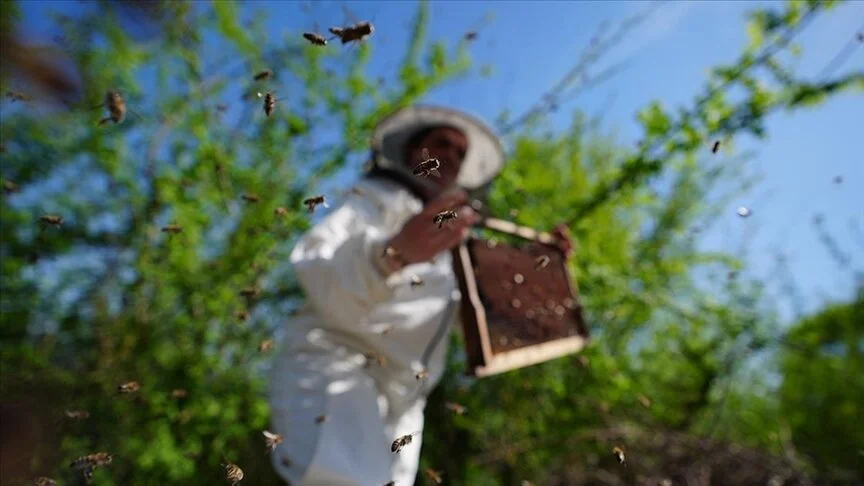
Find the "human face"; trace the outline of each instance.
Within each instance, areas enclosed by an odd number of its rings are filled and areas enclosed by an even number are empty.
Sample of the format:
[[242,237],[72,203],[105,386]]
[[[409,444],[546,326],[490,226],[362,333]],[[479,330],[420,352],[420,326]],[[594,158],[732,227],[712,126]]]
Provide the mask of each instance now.
[[429,176],[426,180],[439,190],[451,187],[456,181],[468,148],[468,140],[461,131],[448,127],[438,127],[431,130],[416,144],[408,148],[408,161],[411,169],[424,160],[423,153],[424,148],[428,151],[429,157],[436,158],[441,162],[439,170],[441,177]]

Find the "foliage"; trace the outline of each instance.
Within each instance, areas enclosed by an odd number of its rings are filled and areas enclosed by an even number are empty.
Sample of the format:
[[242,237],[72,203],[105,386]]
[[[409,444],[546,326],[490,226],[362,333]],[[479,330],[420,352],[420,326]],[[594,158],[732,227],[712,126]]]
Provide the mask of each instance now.
[[[219,463],[227,459],[242,465],[251,484],[275,483],[260,433],[268,424],[261,369],[267,359],[255,351],[303,298],[289,270],[278,264],[310,222],[300,202],[364,152],[371,128],[379,118],[467,71],[470,61],[464,40],[454,47],[427,40],[428,5],[419,5],[405,59],[386,86],[370,82],[366,73],[373,51],[368,43],[347,51],[306,45],[296,32],[278,42],[265,38],[260,17],[248,16],[234,3],[221,0],[210,5],[173,1],[156,38],[134,40],[109,12],[58,19],[85,88],[85,109],[44,113],[27,108],[3,110],[2,178],[19,184],[21,191],[2,197],[0,356],[2,401],[30,411],[34,449],[21,449],[22,464],[4,463],[3,482],[17,473],[74,478],[65,466],[76,456],[104,450],[115,454],[114,464],[94,477],[94,484],[210,484],[224,479]],[[768,350],[780,332],[760,296],[760,283],[726,279],[741,263],[727,255],[700,253],[695,244],[693,227],[708,224],[716,211],[718,182],[737,178],[735,164],[706,161],[702,150],[712,139],[748,131],[761,135],[765,117],[775,109],[805,107],[861,82],[860,76],[806,83],[772,57],[797,28],[829,5],[793,2],[784,9],[755,12],[752,45],[734,65],[717,68],[692,108],[673,113],[658,101],[639,114],[646,138],[634,153],[577,113],[568,129],[548,136],[525,130],[514,139],[508,166],[487,197],[492,212],[503,216],[516,208],[519,223],[543,228],[569,217],[580,245],[572,263],[595,339],[584,364],[568,358],[474,382],[461,379],[464,363],[455,336],[448,373],[428,405],[423,465],[444,470],[450,484],[517,484],[523,479],[549,485],[587,469],[615,469],[609,450],[614,439],[637,451],[644,431],[712,435],[727,396],[769,417],[774,405],[729,386],[740,350]],[[782,407],[789,410],[797,446],[827,467],[849,463],[828,461],[831,449],[822,449],[796,395],[787,389]],[[753,421],[735,421],[722,439],[778,453],[784,443]],[[88,110],[110,89],[121,89],[135,115],[118,125],[96,126],[105,113]],[[254,93],[275,89],[279,99],[274,114],[266,118]],[[630,457],[629,481],[655,468],[637,453]],[[63,423],[65,409],[87,409],[92,417],[83,423]],[[142,382],[140,395],[118,396],[116,386],[132,379]],[[442,403],[453,400],[469,407],[466,416],[451,416]],[[274,81],[253,82],[252,73],[275,65]],[[693,274],[704,267],[716,275],[707,291]],[[63,216],[60,228],[39,225],[43,213]],[[736,100],[719,88],[743,87],[746,96]],[[755,74],[760,68],[775,76],[771,86]],[[796,371],[807,364],[789,359],[784,366]],[[181,226],[182,233],[163,232],[171,223]],[[3,25],[14,11],[4,2]],[[186,398],[171,398],[175,388],[187,391]],[[817,441],[811,451],[796,441]],[[637,432],[607,434],[624,426]]]
[[[43,115],[26,109],[3,116],[3,179],[18,183],[22,192],[2,197],[3,285],[2,344],[3,396],[12,400],[54,388],[48,416],[52,422],[67,409],[88,409],[91,422],[62,437],[61,452],[46,450],[30,464],[45,475],[77,456],[104,449],[116,455],[108,472],[97,472],[94,484],[161,484],[222,481],[222,456],[241,464],[249,478],[272,478],[260,431],[268,426],[260,369],[265,360],[255,350],[300,295],[295,282],[282,276],[274,261],[283,260],[293,238],[310,226],[301,201],[366,145],[372,126],[382,115],[413,102],[434,87],[464,72],[469,63],[464,43],[452,51],[424,36],[429,6],[419,5],[413,37],[396,83],[383,90],[367,81],[365,71],[372,53],[368,43],[347,53],[337,47],[307,46],[298,32],[278,43],[268,42],[255,18],[244,19],[235,3],[220,1],[207,8],[188,2],[176,5],[157,38],[134,43],[115,20],[96,13],[60,21],[86,87],[85,104],[96,105],[107,89],[120,89],[134,112],[123,124],[96,127],[104,112],[81,110]],[[235,96],[271,89],[272,84],[252,81],[252,74],[266,66],[286,66],[275,71],[279,101],[274,115],[266,117],[257,98],[234,102]],[[118,384],[138,379],[143,391],[136,397],[117,396]],[[61,227],[39,227],[38,217],[48,212],[64,217]],[[171,399],[173,389],[186,389],[187,398]],[[180,225],[181,234],[164,232],[169,224]],[[204,40],[213,36],[221,39],[217,50]],[[215,105],[233,100],[224,115]],[[273,213],[278,206],[290,209],[283,217]],[[240,198],[244,195],[258,196],[254,203]],[[248,299],[241,296],[245,288],[254,290]]]
[[810,457],[824,469],[845,471],[848,479],[864,476],[864,467],[861,460],[864,425],[861,420],[861,405],[864,401],[864,377],[860,372],[864,367],[864,287],[851,303],[831,305],[817,314],[804,319],[791,329],[787,337],[789,346],[780,357],[783,380],[779,390],[780,410],[788,418],[791,440],[800,453]]

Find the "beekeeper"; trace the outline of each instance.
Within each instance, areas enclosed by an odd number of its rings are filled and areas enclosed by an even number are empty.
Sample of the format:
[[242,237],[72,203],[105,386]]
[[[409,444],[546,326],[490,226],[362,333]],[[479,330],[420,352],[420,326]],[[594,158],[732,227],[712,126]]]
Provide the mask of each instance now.
[[[372,137],[372,169],[341,204],[299,240],[290,258],[307,299],[306,306],[287,323],[287,333],[271,372],[270,400],[273,431],[283,435],[285,441],[271,454],[276,472],[293,485],[381,485],[393,481],[400,486],[413,485],[419,465],[426,398],[444,372],[448,330],[458,318],[459,295],[449,251],[463,241],[479,216],[469,207],[465,191],[483,187],[497,175],[505,161],[499,139],[479,120],[452,109],[414,105],[389,116],[377,125]],[[414,175],[411,170],[429,157],[440,160],[439,177],[434,174]],[[453,209],[459,217],[440,228],[434,222],[437,213]],[[398,437],[415,433],[412,442],[395,455],[390,446]]]

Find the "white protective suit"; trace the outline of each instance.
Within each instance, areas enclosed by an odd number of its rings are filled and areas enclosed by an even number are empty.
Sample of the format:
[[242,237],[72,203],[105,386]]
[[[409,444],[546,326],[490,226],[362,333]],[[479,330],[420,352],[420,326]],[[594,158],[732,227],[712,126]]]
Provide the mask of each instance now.
[[[341,485],[376,486],[395,479],[397,486],[412,485],[418,470],[426,396],[444,372],[448,330],[458,317],[458,292],[449,252],[442,252],[432,261],[410,265],[385,279],[375,265],[372,251],[381,251],[381,244],[399,231],[406,221],[422,210],[422,203],[410,191],[387,179],[364,179],[357,185],[362,195],[352,191],[344,203],[299,240],[289,259],[307,296],[307,306],[288,324],[288,332],[271,371],[270,405],[274,432],[284,435],[284,441],[272,454],[275,470],[294,486]],[[391,444],[398,436],[420,432],[398,455],[391,452]],[[363,353],[375,352],[387,359],[384,367],[372,362],[367,368]],[[415,375],[423,368],[429,372],[428,379],[419,382]],[[425,284],[413,287],[410,283],[412,275],[418,275]],[[320,424],[315,420],[324,414],[328,418]]]

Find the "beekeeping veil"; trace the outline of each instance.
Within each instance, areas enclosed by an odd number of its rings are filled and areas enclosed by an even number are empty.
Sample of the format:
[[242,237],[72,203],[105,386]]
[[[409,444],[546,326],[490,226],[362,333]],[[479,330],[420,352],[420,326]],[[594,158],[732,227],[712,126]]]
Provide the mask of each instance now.
[[377,125],[372,136],[373,164],[374,171],[390,173],[406,184],[422,185],[425,181],[421,178],[413,175],[410,168],[403,163],[405,145],[416,134],[425,129],[437,126],[451,127],[460,131],[466,136],[468,148],[456,180],[457,185],[469,191],[481,188],[490,182],[503,168],[505,158],[502,146],[499,140],[483,122],[467,114],[448,108],[424,105],[414,105],[398,111],[388,116]]

